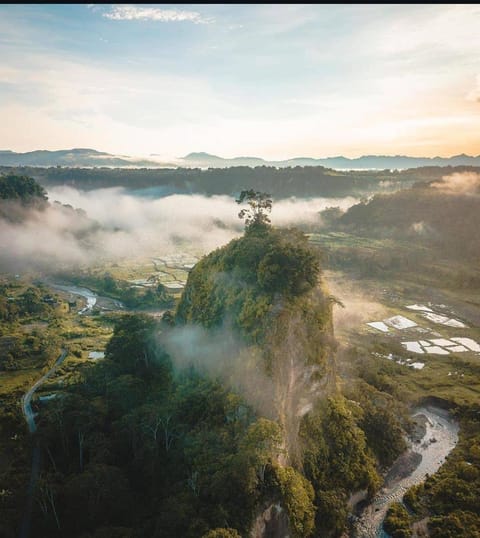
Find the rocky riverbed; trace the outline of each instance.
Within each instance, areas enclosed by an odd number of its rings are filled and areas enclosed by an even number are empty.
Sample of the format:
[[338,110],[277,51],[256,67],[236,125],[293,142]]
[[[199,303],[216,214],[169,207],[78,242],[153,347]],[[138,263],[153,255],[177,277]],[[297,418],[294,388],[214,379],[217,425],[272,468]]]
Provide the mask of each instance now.
[[410,448],[407,452],[400,456],[386,475],[384,485],[371,502],[362,512],[360,516],[355,522],[353,536],[357,538],[383,538],[389,536],[383,531],[382,524],[389,506],[393,503],[401,501],[405,493],[411,486],[423,482],[427,476],[435,473],[444,462],[447,456],[458,442],[458,423],[454,421],[447,411],[433,406],[426,406],[415,409],[412,415],[416,420],[416,426]]

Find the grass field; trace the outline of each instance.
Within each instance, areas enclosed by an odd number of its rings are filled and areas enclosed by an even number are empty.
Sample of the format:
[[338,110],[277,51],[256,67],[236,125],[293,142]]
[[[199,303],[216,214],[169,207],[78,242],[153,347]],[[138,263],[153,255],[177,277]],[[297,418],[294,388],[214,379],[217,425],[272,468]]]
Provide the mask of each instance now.
[[[480,398],[480,353],[471,351],[463,352],[451,352],[447,355],[425,353],[420,354],[409,351],[401,342],[466,337],[480,343],[480,289],[456,286],[444,275],[461,271],[476,271],[476,268],[466,267],[460,263],[439,260],[431,263],[430,268],[420,264],[410,270],[402,265],[396,270],[391,268],[371,274],[347,263],[342,271],[337,265],[325,271],[325,278],[333,294],[345,305],[344,309],[337,306],[334,310],[336,336],[344,350],[348,348],[355,350],[355,364],[341,365],[340,369],[348,375],[354,375],[353,370],[368,370],[392,380],[400,397],[406,401],[414,402],[428,396],[434,396],[459,404],[477,403]],[[318,244],[327,245],[330,252],[340,252],[346,247],[360,253],[365,248],[370,249],[373,257],[388,250],[395,250],[395,242],[372,240],[341,233],[331,233],[326,235],[316,234],[311,238]],[[464,328],[446,326],[429,320],[419,311],[409,310],[406,305],[421,304],[429,306],[434,312],[465,323]],[[387,320],[394,316],[403,316],[416,323],[414,327],[403,329],[396,329],[390,326],[389,331],[385,333],[368,326],[368,322]],[[423,369],[408,368],[407,361],[424,363]],[[417,247],[401,246],[409,253]]]

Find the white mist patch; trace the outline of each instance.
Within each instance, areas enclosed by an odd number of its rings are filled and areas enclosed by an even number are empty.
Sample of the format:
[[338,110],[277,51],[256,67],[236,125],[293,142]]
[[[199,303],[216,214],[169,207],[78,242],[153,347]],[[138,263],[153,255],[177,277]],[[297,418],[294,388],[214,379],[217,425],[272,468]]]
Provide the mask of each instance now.
[[[152,199],[134,195],[131,191],[118,187],[88,191],[81,191],[65,186],[52,188],[48,197],[84,209],[92,218],[105,225],[122,227],[128,229],[136,229],[152,222],[163,222],[171,225],[172,229],[178,227],[181,234],[184,227],[204,225],[215,220],[240,232],[243,228],[243,223],[238,219],[239,206],[233,197],[225,195],[206,196],[198,194],[175,194]],[[274,201],[271,216],[272,224],[281,226],[315,222],[319,222],[319,213],[328,207],[334,206],[346,210],[360,201],[353,197],[335,198],[313,198],[305,199],[292,197]]]
[[460,173],[456,173],[443,177],[441,181],[439,182],[432,183],[431,187],[439,190],[446,194],[474,196],[480,194],[480,174],[473,172],[462,172]]
[[[237,217],[240,207],[233,197],[174,194],[157,198],[136,196],[130,191],[119,187],[89,191],[80,191],[71,187],[63,186],[53,188],[48,192],[49,200],[83,209],[84,213],[65,208],[55,202],[43,211],[22,209],[23,219],[16,223],[0,221],[0,248],[2,252],[2,265],[17,270],[33,266],[56,270],[76,266],[96,265],[103,262],[137,257],[171,255],[180,250],[192,249],[196,255],[202,255],[226,244],[232,239],[241,235],[245,224]],[[273,225],[287,226],[309,223],[321,224],[319,212],[333,205],[346,209],[358,201],[352,197],[339,199],[315,198],[305,200],[293,198],[274,201],[271,217]],[[193,267],[195,261],[185,261],[183,265]]]
[[[342,198],[317,198],[305,199],[293,197],[286,199],[274,201],[271,217],[272,224],[280,226],[286,226],[296,224],[300,224],[319,223],[319,213],[330,207],[337,207],[344,211],[359,202],[359,199],[350,196]],[[235,216],[238,211],[234,212]]]
[[198,325],[187,325],[172,328],[164,332],[161,336],[161,343],[170,356],[176,369],[183,370],[192,367],[213,379],[218,379],[240,392],[250,404],[270,418],[274,418],[276,414],[274,398],[274,385],[272,379],[265,374],[259,367],[261,360],[255,347],[247,347],[241,340],[237,338],[233,331],[225,327],[208,330]]
[[[334,303],[333,313],[334,331],[337,333],[359,327],[370,320],[380,319],[387,314],[386,308],[380,303],[372,300],[371,296],[367,295],[361,287],[344,276],[331,271],[324,271],[324,279],[332,295],[340,300],[344,308]],[[386,333],[384,325],[380,325],[376,329]],[[382,323],[374,321],[371,323]]]

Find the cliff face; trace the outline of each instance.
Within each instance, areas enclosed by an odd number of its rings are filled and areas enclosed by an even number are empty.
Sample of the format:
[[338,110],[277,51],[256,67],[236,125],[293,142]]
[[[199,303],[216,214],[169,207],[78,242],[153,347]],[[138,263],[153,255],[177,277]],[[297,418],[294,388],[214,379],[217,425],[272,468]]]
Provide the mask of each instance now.
[[273,503],[268,506],[259,514],[255,520],[250,533],[250,538],[270,538],[287,537],[290,535],[289,522],[286,512],[280,504],[273,504]]
[[176,322],[182,324],[200,324],[207,328],[226,326],[240,336],[257,361],[256,369],[271,380],[270,388],[274,409],[273,418],[279,422],[284,432],[284,452],[279,463],[301,465],[301,457],[297,449],[298,430],[301,417],[312,408],[314,400],[334,387],[335,373],[333,354],[334,344],[332,322],[332,309],[329,295],[322,283],[318,256],[308,244],[305,236],[297,230],[279,230],[263,225],[246,231],[244,236],[215,251],[201,260],[190,274],[187,284],[176,314]]
[[300,468],[302,463],[298,440],[298,436],[301,418],[312,409],[316,400],[331,393],[335,388],[335,375],[334,344],[331,311],[331,304],[325,290],[318,287],[295,299],[281,305],[269,328],[264,349],[267,360],[267,367],[274,382],[275,391],[274,399],[279,421],[283,427],[285,438],[285,453],[280,463],[293,465]]

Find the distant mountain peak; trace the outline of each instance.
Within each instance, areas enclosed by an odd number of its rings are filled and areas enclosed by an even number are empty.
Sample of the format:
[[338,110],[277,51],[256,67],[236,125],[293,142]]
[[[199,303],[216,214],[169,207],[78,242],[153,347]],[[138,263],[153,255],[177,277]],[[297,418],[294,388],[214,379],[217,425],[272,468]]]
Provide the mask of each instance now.
[[224,159],[218,156],[204,152],[192,152],[181,159],[183,160],[200,160],[211,159],[224,160]]
[[399,169],[414,168],[426,166],[480,166],[480,156],[471,156],[464,154],[447,157],[413,157],[405,155],[366,155],[359,157],[351,158],[340,155],[332,157],[319,158],[305,157],[298,157],[282,160],[267,160],[259,157],[245,156],[226,158],[204,152],[192,152],[182,158],[178,158],[176,163],[158,162],[121,155],[115,155],[90,148],[74,148],[63,150],[38,150],[21,153],[14,152],[10,150],[0,150],[0,166],[31,166],[48,167],[53,166],[76,167],[147,167],[156,168],[161,167],[212,168],[269,166],[282,168],[287,167],[305,166],[324,167],[340,170],[355,169],[359,170],[378,169]]

